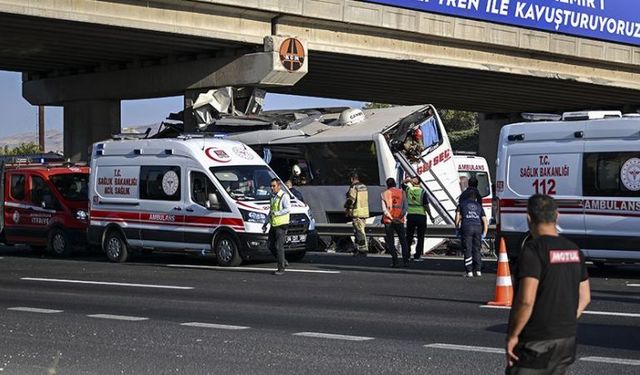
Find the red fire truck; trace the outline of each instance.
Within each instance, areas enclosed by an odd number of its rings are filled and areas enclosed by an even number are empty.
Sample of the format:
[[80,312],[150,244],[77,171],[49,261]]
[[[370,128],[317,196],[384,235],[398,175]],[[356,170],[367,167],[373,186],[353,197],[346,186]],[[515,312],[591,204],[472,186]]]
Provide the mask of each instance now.
[[86,245],[88,198],[87,184],[90,170],[87,166],[68,163],[35,163],[30,159],[4,160],[0,166],[0,189],[3,193],[3,198],[0,203],[0,240],[6,244],[25,244],[40,252],[47,249],[57,256],[69,256],[76,246]]

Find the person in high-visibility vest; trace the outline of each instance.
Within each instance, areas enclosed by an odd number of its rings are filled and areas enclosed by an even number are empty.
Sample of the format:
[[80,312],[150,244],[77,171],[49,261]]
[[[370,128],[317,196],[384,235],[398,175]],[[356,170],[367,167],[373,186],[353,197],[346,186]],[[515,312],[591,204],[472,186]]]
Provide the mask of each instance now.
[[407,212],[407,202],[406,195],[404,191],[396,187],[396,183],[394,178],[387,178],[386,183],[387,189],[381,194],[383,214],[382,221],[385,227],[385,242],[387,251],[392,255],[392,267],[398,267],[398,256],[394,241],[394,232],[398,235],[402,251],[402,255],[405,267],[409,267],[409,251],[406,239],[406,232],[404,226],[405,220],[405,216]]
[[272,196],[270,200],[270,210],[267,219],[262,228],[266,233],[268,223],[271,226],[268,238],[268,247],[272,254],[277,257],[278,266],[273,275],[283,275],[285,270],[286,263],[284,248],[288,226],[290,221],[290,211],[291,205],[289,195],[281,187],[281,182],[274,177],[271,181]]
[[414,257],[414,261],[422,261],[422,257],[424,250],[424,239],[427,226],[426,217],[427,213],[433,223],[434,219],[431,213],[426,192],[421,186],[417,175],[403,180],[404,188],[406,192],[408,205],[407,216],[407,243],[409,247],[412,243],[415,232],[417,231],[417,242]]
[[355,171],[351,173],[350,178],[351,185],[346,195],[345,211],[345,215],[352,220],[357,249],[354,253],[354,256],[366,256],[368,252],[368,245],[365,230],[365,220],[369,217],[368,196],[368,191],[366,186],[360,182],[358,174]]

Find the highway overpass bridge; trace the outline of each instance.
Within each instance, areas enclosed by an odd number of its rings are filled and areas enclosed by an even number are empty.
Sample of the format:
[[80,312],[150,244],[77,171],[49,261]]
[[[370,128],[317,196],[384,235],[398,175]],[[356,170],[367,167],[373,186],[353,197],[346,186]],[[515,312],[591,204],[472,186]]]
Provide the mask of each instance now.
[[[65,154],[76,159],[85,157],[88,144],[120,130],[120,100],[184,95],[187,103],[199,92],[221,85],[259,85],[273,92],[402,104],[431,103],[441,108],[462,109],[485,113],[480,132],[485,156],[495,154],[495,139],[500,126],[521,111],[557,111],[590,108],[622,108],[635,111],[640,104],[640,48],[630,43],[592,39],[444,14],[406,9],[360,1],[336,0],[148,0],[0,0],[0,69],[23,72],[23,96],[32,104],[64,106]],[[299,38],[305,45],[305,59],[302,69],[289,73],[278,60],[278,47],[288,35]],[[446,0],[441,3],[459,7],[481,2],[499,6],[510,0]],[[436,0],[422,4],[437,6]]]

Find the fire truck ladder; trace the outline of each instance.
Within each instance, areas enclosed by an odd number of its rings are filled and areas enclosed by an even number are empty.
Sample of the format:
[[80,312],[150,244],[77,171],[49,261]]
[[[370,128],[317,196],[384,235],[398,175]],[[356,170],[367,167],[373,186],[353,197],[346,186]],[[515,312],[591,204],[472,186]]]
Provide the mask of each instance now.
[[434,218],[434,224],[442,224],[455,225],[455,212],[457,205],[455,200],[445,188],[441,182],[433,172],[429,170],[429,178],[426,180],[418,174],[412,164],[405,156],[402,152],[397,152],[393,155],[404,171],[411,176],[418,176],[422,187],[425,191],[431,207]]

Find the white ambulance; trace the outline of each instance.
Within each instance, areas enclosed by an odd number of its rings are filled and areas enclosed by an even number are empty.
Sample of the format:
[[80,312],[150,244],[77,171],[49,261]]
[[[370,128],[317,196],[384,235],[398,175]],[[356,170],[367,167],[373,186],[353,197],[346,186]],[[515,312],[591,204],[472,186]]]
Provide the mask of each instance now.
[[454,155],[454,161],[457,167],[461,190],[464,191],[468,186],[468,180],[475,177],[478,181],[478,187],[482,200],[482,205],[486,216],[488,220],[493,219],[492,201],[493,193],[491,183],[490,173],[486,159],[482,157],[472,154],[468,154],[460,152]]
[[587,257],[599,265],[611,261],[640,261],[640,237],[638,233],[640,226],[640,118],[636,115],[623,115],[616,111],[565,112],[560,120],[506,125],[501,131],[496,164],[496,190],[499,200],[498,229],[500,236],[506,239],[508,252],[512,261],[529,236],[526,215],[527,198],[535,192],[553,196],[558,203],[560,215],[558,225],[561,233],[579,245]]
[[[235,266],[256,255],[268,255],[267,235],[261,231],[269,210],[270,180],[278,177],[252,149],[239,142],[211,138],[182,136],[175,139],[116,139],[94,144],[92,149],[89,194],[90,201],[88,239],[90,243],[101,246],[112,262],[125,262],[132,249],[189,252],[215,255],[219,264],[225,266]],[[301,259],[307,249],[307,235],[314,225],[310,217],[308,206],[292,197],[291,221],[286,240],[285,251],[289,260]]]

